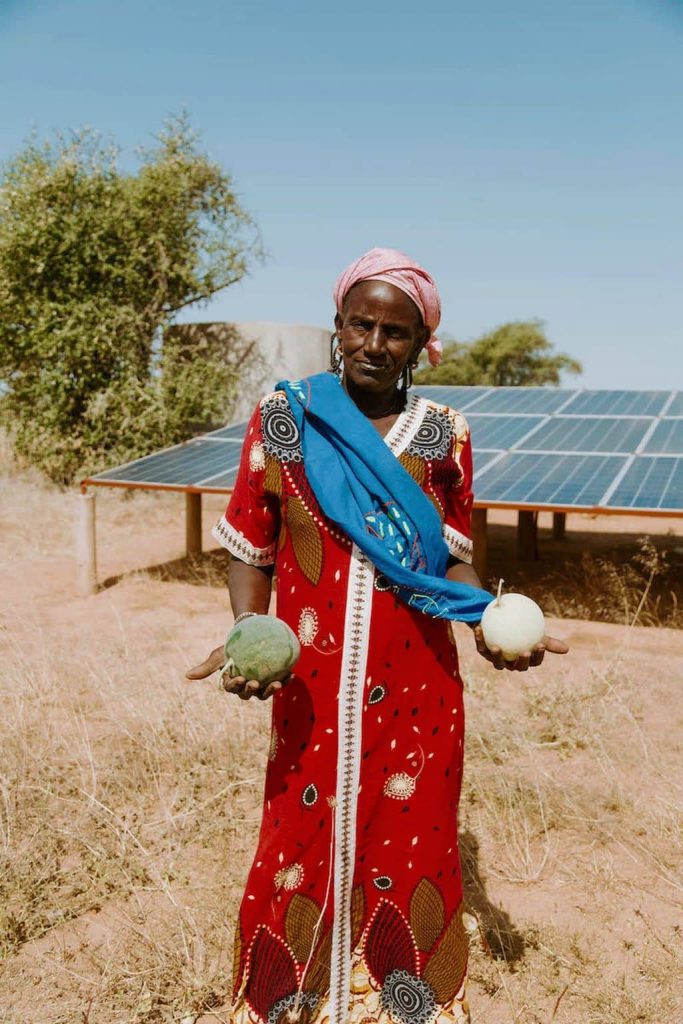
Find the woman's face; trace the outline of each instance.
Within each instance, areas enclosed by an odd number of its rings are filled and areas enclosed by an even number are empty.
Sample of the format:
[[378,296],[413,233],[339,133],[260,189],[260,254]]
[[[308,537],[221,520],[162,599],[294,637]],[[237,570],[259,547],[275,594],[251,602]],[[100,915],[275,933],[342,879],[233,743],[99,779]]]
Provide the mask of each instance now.
[[337,314],[335,321],[337,333],[340,338],[345,380],[364,390],[380,393],[395,388],[406,364],[416,362],[420,351],[428,339],[429,333],[423,324],[419,309],[408,296],[394,285],[380,281],[363,281],[351,288],[346,297],[342,314]]

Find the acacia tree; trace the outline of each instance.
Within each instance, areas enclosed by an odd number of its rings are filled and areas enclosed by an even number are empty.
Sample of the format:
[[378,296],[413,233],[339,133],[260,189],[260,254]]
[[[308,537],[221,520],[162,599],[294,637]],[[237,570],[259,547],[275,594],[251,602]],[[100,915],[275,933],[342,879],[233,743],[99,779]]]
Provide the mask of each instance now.
[[453,341],[445,343],[442,363],[437,367],[422,369],[415,377],[416,383],[451,385],[472,385],[509,386],[559,384],[562,372],[577,374],[582,372],[581,363],[565,354],[554,352],[552,343],[546,337],[541,320],[511,321],[500,326],[470,343]]
[[260,253],[257,229],[237,198],[230,175],[201,152],[185,115],[168,122],[151,149],[141,152],[135,173],[119,170],[119,150],[88,129],[44,144],[31,143],[4,167],[0,183],[0,377],[6,388],[0,406],[3,422],[10,426],[17,451],[55,480],[68,483],[76,474],[142,455],[152,448],[182,440],[196,429],[225,421],[235,398],[240,369],[256,357],[252,349],[233,332],[213,342],[163,344],[164,332],[184,306],[205,302],[218,291],[240,280]]

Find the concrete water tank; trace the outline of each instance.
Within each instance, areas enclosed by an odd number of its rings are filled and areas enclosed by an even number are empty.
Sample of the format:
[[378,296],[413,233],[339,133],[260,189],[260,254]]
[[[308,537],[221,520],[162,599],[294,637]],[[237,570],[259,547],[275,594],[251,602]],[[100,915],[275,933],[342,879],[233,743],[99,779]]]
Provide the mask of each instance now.
[[258,398],[272,390],[276,382],[283,379],[293,380],[326,370],[330,364],[330,338],[333,328],[328,329],[306,325],[296,325],[265,321],[250,321],[233,323],[211,322],[178,324],[168,328],[169,332],[177,333],[195,341],[203,335],[219,336],[237,331],[243,340],[255,342],[260,357],[258,366],[250,369],[241,382],[241,392],[232,413],[231,422],[238,422],[249,417]]
[[235,422],[250,415],[254,406],[255,398],[271,390],[276,382],[283,379],[293,380],[326,370],[330,364],[330,339],[332,328],[328,329],[305,325],[295,325],[264,321],[236,322],[235,326],[244,339],[255,340],[265,368],[259,373],[257,392],[252,390],[240,399],[234,413]]

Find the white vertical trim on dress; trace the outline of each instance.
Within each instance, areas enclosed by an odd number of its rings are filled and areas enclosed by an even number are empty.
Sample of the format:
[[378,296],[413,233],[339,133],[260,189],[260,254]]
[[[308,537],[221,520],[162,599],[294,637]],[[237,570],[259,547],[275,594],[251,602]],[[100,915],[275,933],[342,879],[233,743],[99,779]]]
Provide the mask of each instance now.
[[367,663],[374,576],[374,566],[354,543],[351,553],[344,630],[344,644],[339,686],[337,775],[335,821],[334,881],[334,912],[332,938],[329,1017],[331,1024],[345,1024],[348,1014],[351,966],[351,902],[355,861],[358,789],[360,776],[362,711]]
[[[332,938],[329,1016],[330,1024],[345,1024],[351,992],[351,904],[355,865],[358,791],[360,776],[362,729],[362,712],[369,646],[370,624],[373,599],[374,565],[354,543],[351,552],[345,616],[343,655],[340,674],[338,717],[338,745],[335,825],[334,878],[334,910]],[[403,452],[422,422],[428,403],[416,395],[410,395],[406,407],[385,437],[385,442],[397,457]]]

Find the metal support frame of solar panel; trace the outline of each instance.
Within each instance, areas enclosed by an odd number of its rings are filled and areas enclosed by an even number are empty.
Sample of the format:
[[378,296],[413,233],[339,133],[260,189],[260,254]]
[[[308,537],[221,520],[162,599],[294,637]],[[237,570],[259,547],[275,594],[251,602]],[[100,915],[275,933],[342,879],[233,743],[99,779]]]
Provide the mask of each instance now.
[[155,489],[191,493],[230,493],[234,486],[247,424],[240,423],[198,437],[106,471],[84,480],[82,486],[108,486],[138,489]]
[[[659,391],[598,391],[574,388],[433,386],[418,387],[424,397],[463,411],[469,420],[475,454],[476,505],[490,507],[680,515],[683,510],[683,393]],[[235,481],[246,423],[234,424],[87,479],[83,485],[132,487],[202,493],[229,493]],[[659,494],[658,504],[647,497]]]

